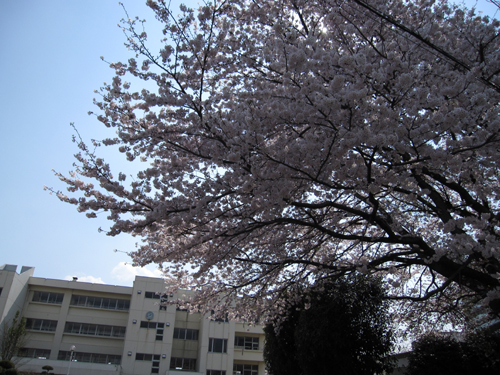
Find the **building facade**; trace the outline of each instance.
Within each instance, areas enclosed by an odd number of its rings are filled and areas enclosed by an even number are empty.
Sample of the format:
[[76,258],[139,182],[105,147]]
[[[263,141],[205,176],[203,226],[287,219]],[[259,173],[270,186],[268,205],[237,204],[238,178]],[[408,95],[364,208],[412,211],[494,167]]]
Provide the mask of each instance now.
[[265,366],[263,360],[264,335],[262,327],[233,321],[215,321],[198,313],[190,313],[165,302],[176,295],[165,295],[164,281],[158,278],[136,277],[132,287],[119,286],[72,281],[39,278],[33,277],[34,267],[22,267],[19,274],[15,265],[2,265],[0,269],[0,312],[1,322],[10,321],[18,310],[26,318],[27,340],[16,359],[19,370],[40,373],[45,365],[53,366],[55,374],[92,375],[116,374],[131,375],[161,374],[172,375],[265,375]]

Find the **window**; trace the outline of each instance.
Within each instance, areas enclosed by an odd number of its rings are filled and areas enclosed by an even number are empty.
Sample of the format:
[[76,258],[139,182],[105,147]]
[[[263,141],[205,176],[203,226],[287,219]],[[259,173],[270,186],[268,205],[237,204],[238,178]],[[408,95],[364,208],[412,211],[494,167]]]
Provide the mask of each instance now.
[[220,353],[227,353],[227,339],[211,338],[209,340],[209,352]]
[[164,323],[147,321],[141,321],[140,327],[143,328],[154,328],[154,329],[158,328],[162,328],[164,327]]
[[174,339],[193,340],[198,340],[198,330],[194,329],[178,328],[174,328],[174,332],[173,337]]
[[93,357],[93,362],[96,363],[106,363],[107,356],[105,355],[107,354],[94,354]]
[[18,354],[19,357],[25,357],[43,359],[48,359],[50,356],[51,350],[46,349],[28,348],[20,348]]
[[224,370],[207,370],[206,375],[226,375],[226,371]]
[[167,294],[162,294],[160,300],[160,305],[159,309],[162,310],[167,310],[167,306],[168,298]]
[[[117,355],[98,353],[73,352],[73,360],[79,362],[85,362],[98,363],[119,365],[121,362],[121,355]],[[71,351],[59,351],[58,356],[58,360],[62,360],[69,361],[71,355]]]
[[259,338],[257,337],[236,336],[235,336],[235,347],[239,348],[243,348],[247,350],[259,350]]
[[161,355],[157,354],[136,353],[136,360],[141,361],[152,361],[152,366],[151,373],[155,374],[159,373],[160,361],[160,356]]
[[63,299],[64,295],[63,293],[43,292],[39,291],[35,291],[33,297],[32,301],[35,302],[45,303],[58,304],[62,304]]
[[126,327],[120,326],[113,326],[92,324],[71,322],[66,322],[64,333],[87,335],[91,335],[109,337],[125,337],[125,333]]
[[188,370],[195,371],[196,363],[196,359],[194,358],[189,358],[171,357],[170,368],[170,369],[179,370]]
[[154,299],[160,299],[161,296],[160,293],[153,292],[149,291],[146,291],[145,294],[145,298]]
[[28,318],[26,321],[26,329],[29,330],[43,331],[54,332],[56,329],[57,325],[57,321],[53,320],[49,320],[35,319]]
[[83,307],[87,307],[103,309],[116,310],[129,310],[130,304],[129,300],[122,299],[108,298],[90,296],[76,295],[72,295],[70,305],[74,306]]
[[258,365],[244,364],[234,364],[233,367],[233,374],[236,375],[258,375]]
[[155,374],[159,373],[160,362],[158,357],[158,360],[153,360],[152,365],[151,373]]
[[151,360],[159,361],[160,359],[160,355],[154,354],[140,353],[136,353],[136,360],[145,361],[153,361]]
[[145,361],[151,361],[153,357],[153,355],[151,354],[140,353],[136,353],[136,360]]
[[217,316],[219,317],[214,317],[215,314],[220,315],[220,312],[217,312],[216,314],[215,310],[211,310],[211,320],[217,322],[225,322],[225,323],[229,322],[228,314],[227,313],[223,314],[223,317]]
[[165,323],[146,321],[141,321],[140,326],[142,328],[151,328],[156,329],[156,335],[155,340],[159,341],[163,340],[164,328]]
[[146,291],[144,295],[145,295],[145,298],[152,299],[159,299],[160,301],[160,310],[166,310],[166,303],[168,300],[168,295],[164,293],[160,293],[156,292]]
[[161,341],[163,340],[163,336],[164,330],[163,328],[157,328],[157,330],[155,338],[156,341]]

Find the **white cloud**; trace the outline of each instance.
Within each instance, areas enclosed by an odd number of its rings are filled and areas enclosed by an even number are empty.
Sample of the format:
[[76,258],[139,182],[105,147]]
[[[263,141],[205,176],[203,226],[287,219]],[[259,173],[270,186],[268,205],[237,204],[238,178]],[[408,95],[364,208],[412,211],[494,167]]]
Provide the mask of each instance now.
[[115,266],[111,272],[111,275],[114,280],[120,284],[127,283],[125,284],[131,285],[134,280],[135,276],[139,276],[154,277],[159,278],[163,276],[162,272],[158,269],[152,266],[144,267],[135,267],[128,263],[124,262],[120,262],[117,266]]
[[[96,277],[92,276],[88,275],[90,276],[78,276],[78,281],[81,282],[86,282],[100,284],[105,284],[101,277]],[[73,280],[73,276],[67,276],[63,279],[66,280]]]
[[[78,275],[78,282],[86,282],[100,284],[109,284],[131,286],[136,276],[142,276],[160,278],[164,276],[161,271],[153,266],[141,267],[134,267],[131,263],[121,262],[114,267],[108,275],[107,278],[111,278],[112,281],[107,283],[100,277],[96,277],[89,275]],[[68,275],[63,280],[73,280],[73,276]]]

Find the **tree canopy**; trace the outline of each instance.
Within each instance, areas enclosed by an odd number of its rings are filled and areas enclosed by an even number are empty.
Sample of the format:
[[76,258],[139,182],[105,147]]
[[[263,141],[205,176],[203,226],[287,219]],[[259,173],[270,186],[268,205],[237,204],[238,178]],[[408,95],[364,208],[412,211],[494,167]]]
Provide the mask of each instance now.
[[498,374],[500,370],[500,333],[488,333],[480,331],[471,333],[460,339],[449,334],[441,334],[433,333],[427,334],[421,337],[413,343],[413,347],[409,359],[408,375],[466,375],[474,373],[486,375],[490,375]]
[[51,371],[55,369],[53,367],[49,365],[46,365],[42,367],[42,371],[43,370],[41,374],[55,374],[52,372]]
[[0,374],[11,375],[17,375],[18,373],[17,369],[15,367],[14,363],[9,360],[3,359],[1,360],[0,361]]
[[388,304],[384,297],[385,293],[380,281],[363,277],[339,279],[334,282],[321,283],[306,291],[293,292],[283,301],[284,311],[265,327],[266,341],[264,353],[267,368],[271,375],[328,375],[333,373],[341,375],[367,375],[380,374],[392,368],[392,364],[388,358],[394,347],[394,335],[392,330]]
[[239,313],[260,314],[274,306],[273,302],[287,288],[336,275],[363,273],[384,274],[391,285],[390,298],[413,302],[404,317],[415,322],[427,316],[414,307],[444,315],[464,305],[482,306],[495,315],[500,311],[499,224],[500,59],[499,22],[449,4],[427,0],[314,0],[214,0],[196,11],[184,7],[180,16],[175,16],[166,1],[147,1],[164,28],[165,41],[160,51],[150,50],[142,21],[131,18],[124,21],[128,47],[137,54],[127,62],[111,63],[117,75],[101,89],[96,119],[116,131],[116,137],[94,142],[94,146],[116,146],[126,159],[146,162],[143,169],[130,179],[125,170],[113,171],[94,148],[77,139],[81,151],[71,175],[56,174],[68,186],[69,194],[51,189],[61,200],[75,205],[90,218],[106,211],[112,224],[107,233],[112,236],[125,232],[142,239],[132,257],[136,265],[161,264],[172,282],[200,290],[193,304],[238,296]]
[[19,350],[24,344],[26,340],[26,320],[23,316],[22,318],[17,310],[15,315],[11,322],[4,321],[4,322],[0,328],[0,358],[8,362],[15,356],[16,356]]

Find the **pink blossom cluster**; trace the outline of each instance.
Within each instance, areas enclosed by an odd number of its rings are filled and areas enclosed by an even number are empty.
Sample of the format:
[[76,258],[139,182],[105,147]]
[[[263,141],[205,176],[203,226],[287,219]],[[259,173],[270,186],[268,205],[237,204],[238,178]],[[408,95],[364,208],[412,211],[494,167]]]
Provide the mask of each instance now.
[[[289,289],[346,274],[359,272],[385,275],[393,299],[403,301],[404,317],[419,324],[422,319],[463,318],[466,306],[476,306],[487,297],[489,313],[499,314],[500,230],[499,226],[500,58],[499,22],[442,2],[427,0],[408,1],[396,0],[282,0],[216,0],[196,11],[184,7],[180,17],[175,16],[163,1],[147,1],[164,27],[164,48],[152,52],[138,20],[124,20],[129,47],[137,56],[125,62],[111,64],[117,75],[101,91],[98,120],[116,130],[116,138],[101,141],[103,145],[117,145],[127,160],[139,158],[150,164],[129,182],[122,171],[114,177],[108,165],[81,143],[74,176],[57,175],[79,199],[57,196],[92,217],[97,211],[107,211],[112,224],[107,234],[131,233],[143,242],[133,254],[135,264],[158,263],[174,285],[195,287],[198,292],[191,301],[191,306],[229,305],[234,315],[247,319],[261,318],[279,307],[280,296]],[[142,81],[147,88],[132,89]]]

